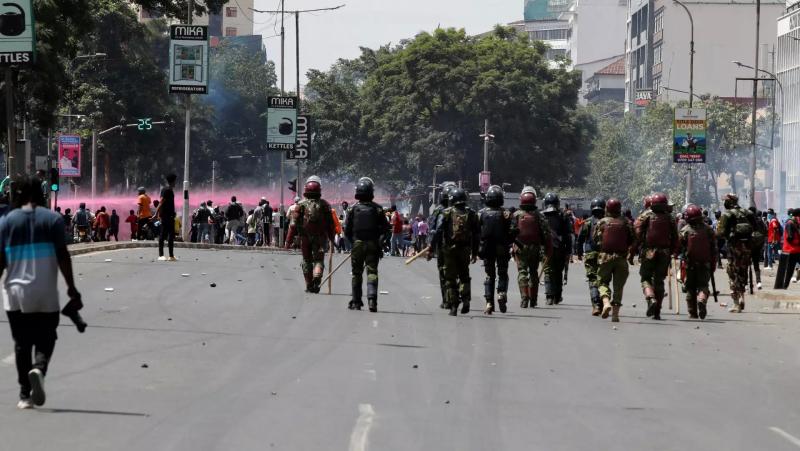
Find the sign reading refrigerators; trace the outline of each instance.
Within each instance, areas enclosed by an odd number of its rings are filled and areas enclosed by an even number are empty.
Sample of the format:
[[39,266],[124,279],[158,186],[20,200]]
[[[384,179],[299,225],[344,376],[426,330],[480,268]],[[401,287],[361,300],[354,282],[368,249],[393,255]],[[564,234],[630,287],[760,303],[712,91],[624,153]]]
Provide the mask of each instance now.
[[295,150],[297,137],[297,97],[268,97],[267,126],[267,143],[269,151],[282,151],[287,152]]
[[303,160],[308,159],[311,145],[311,120],[310,116],[304,115],[298,115],[296,123],[296,148],[286,152],[286,160]]
[[0,8],[0,65],[15,65],[32,63],[35,47],[34,19],[33,17],[32,0],[16,0],[16,2],[4,2]]
[[700,108],[684,109],[676,107],[675,112],[673,140],[673,161],[676,163],[706,163],[706,131],[707,127],[706,118],[706,109]]
[[169,93],[207,94],[208,88],[209,43],[208,38],[208,27],[199,25],[171,25],[170,30],[170,68]]

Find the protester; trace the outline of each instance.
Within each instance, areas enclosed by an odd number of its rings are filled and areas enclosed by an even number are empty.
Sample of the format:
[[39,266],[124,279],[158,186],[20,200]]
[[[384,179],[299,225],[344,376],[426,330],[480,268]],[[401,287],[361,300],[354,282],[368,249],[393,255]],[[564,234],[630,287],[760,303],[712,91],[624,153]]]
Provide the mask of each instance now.
[[392,228],[391,243],[391,249],[390,251],[392,256],[400,256],[403,243],[403,222],[402,217],[398,211],[396,205],[391,205],[389,212],[391,213],[390,224]]
[[108,215],[106,211],[106,207],[102,206],[98,212],[95,219],[95,228],[97,235],[97,241],[106,241],[107,237],[106,237],[110,224],[110,220]]
[[241,224],[241,220],[244,215],[244,210],[238,202],[236,196],[232,196],[231,201],[225,210],[225,219],[227,222],[225,228],[225,241],[231,245],[236,244],[236,234]]
[[[160,202],[156,211],[155,215],[161,222],[158,244],[159,248],[159,261],[174,261],[178,260],[174,256],[175,222],[176,213],[174,201],[174,187],[177,176],[171,173],[165,176],[166,185],[161,191],[160,198]],[[168,243],[169,258],[164,257],[164,243],[165,239]]]
[[129,215],[126,219],[125,222],[130,224],[131,238],[134,241],[136,241],[138,232],[138,220],[134,210],[130,210]]
[[112,208],[112,212],[109,220],[108,241],[113,236],[116,242],[120,241],[118,239],[120,218],[117,214],[116,210]]
[[43,405],[46,400],[44,381],[57,337],[56,329],[59,323],[59,300],[57,274],[60,269],[67,285],[70,301],[64,311],[78,313],[81,297],[74,283],[71,260],[64,239],[64,222],[60,216],[41,205],[43,201],[39,179],[18,175],[11,184],[12,197],[15,208],[0,221],[0,274],[7,271],[3,289],[4,304],[14,342],[16,366],[20,390],[18,408],[27,409]]
[[777,260],[780,248],[781,240],[783,233],[783,228],[773,209],[768,209],[768,235],[767,254],[766,261],[767,269],[772,269],[775,262]]
[[139,187],[138,190],[139,195],[137,201],[137,238],[140,240],[148,239],[145,235],[145,231],[150,221],[152,215],[151,204],[151,198],[147,195],[144,187]]

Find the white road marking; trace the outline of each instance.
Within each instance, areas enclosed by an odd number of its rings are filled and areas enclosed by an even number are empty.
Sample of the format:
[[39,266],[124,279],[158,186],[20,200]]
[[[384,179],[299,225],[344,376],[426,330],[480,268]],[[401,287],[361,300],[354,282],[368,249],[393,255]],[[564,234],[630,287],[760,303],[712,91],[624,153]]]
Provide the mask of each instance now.
[[375,413],[371,404],[359,404],[359,416],[351,435],[349,447],[349,451],[366,451],[367,449],[368,438],[369,432],[373,424]]
[[366,373],[370,375],[370,379],[373,381],[376,381],[377,379],[377,375],[376,370],[372,369],[368,370],[365,370]]
[[777,427],[772,427],[768,428],[772,431],[776,433],[784,438],[791,443],[798,447],[800,447],[800,439],[799,439]]
[[377,320],[373,320],[372,323],[373,328],[377,328],[378,326],[378,322]]
[[2,363],[5,365],[6,365],[10,366],[15,364],[15,354],[12,353],[12,354],[2,359]]

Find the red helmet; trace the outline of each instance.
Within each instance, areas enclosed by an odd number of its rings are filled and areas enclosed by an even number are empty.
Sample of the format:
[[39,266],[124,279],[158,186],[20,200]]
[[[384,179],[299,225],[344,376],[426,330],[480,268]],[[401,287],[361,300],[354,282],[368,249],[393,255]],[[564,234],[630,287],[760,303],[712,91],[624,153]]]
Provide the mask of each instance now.
[[306,197],[321,196],[321,186],[319,182],[313,181],[308,181],[304,186],[304,191],[303,195]]
[[619,200],[615,198],[610,198],[606,203],[605,209],[608,214],[616,216],[621,214],[622,205]]
[[665,207],[668,203],[668,198],[666,194],[659,192],[658,192],[651,195],[651,205],[665,205]]
[[650,207],[652,203],[652,196],[650,195],[648,195],[644,197],[644,208],[650,208]]
[[523,206],[531,206],[535,207],[537,201],[536,194],[532,192],[526,192],[521,194],[520,199],[520,205]]
[[685,210],[685,216],[686,220],[690,222],[698,219],[702,219],[703,215],[702,214],[702,210],[696,205],[690,203]]

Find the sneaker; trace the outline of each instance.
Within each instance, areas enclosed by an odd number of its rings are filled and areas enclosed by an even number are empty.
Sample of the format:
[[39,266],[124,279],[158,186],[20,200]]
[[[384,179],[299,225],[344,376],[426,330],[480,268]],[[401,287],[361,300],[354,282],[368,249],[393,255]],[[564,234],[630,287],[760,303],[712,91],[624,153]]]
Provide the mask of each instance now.
[[167,261],[167,257],[163,256],[161,256],[156,260],[161,261]]
[[30,398],[26,398],[24,399],[20,399],[17,405],[17,408],[23,410],[27,409],[31,409],[35,408]]
[[793,283],[797,283],[798,281],[799,280],[795,277],[792,277],[791,282]]
[[761,282],[757,282],[757,289],[760,290],[762,289],[762,284]]
[[173,256],[174,257],[169,257],[168,261],[172,262],[176,262],[177,260],[177,258]]
[[699,302],[698,305],[698,315],[701,320],[705,319],[707,315],[706,303],[704,302]]
[[44,376],[41,370],[36,368],[29,371],[28,376],[31,387],[31,399],[36,406],[40,406],[44,405],[46,398],[44,387]]

